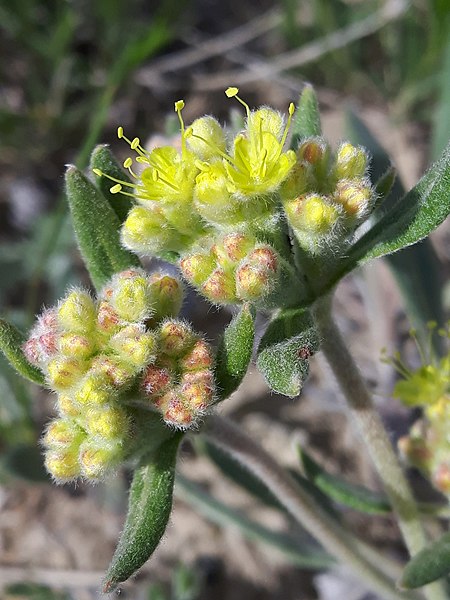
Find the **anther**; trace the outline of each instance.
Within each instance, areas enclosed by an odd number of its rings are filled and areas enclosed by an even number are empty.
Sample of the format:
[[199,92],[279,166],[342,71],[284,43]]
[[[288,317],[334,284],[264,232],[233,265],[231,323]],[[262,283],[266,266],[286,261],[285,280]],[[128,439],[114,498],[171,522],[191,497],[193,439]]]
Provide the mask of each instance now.
[[122,185],[120,184],[116,184],[110,188],[110,193],[115,194],[116,194],[122,191]]
[[124,132],[123,127],[119,126],[117,130],[117,134],[119,139],[122,139],[124,135]]
[[237,95],[239,92],[239,88],[235,87],[230,87],[225,90],[226,97],[231,98],[235,98],[244,106],[246,110],[247,116],[248,118],[250,115],[250,109],[247,103],[246,103],[238,96]]

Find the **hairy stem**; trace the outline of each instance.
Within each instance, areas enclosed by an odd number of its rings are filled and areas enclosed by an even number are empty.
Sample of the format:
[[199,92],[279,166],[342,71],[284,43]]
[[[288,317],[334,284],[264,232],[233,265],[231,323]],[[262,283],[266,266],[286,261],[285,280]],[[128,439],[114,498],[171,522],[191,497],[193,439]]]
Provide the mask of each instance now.
[[[410,488],[380,417],[373,403],[370,392],[331,315],[331,297],[317,301],[314,313],[316,323],[321,339],[321,347],[346,398],[349,413],[365,444],[383,484],[397,518],[400,529],[410,554],[414,555],[426,545],[427,541],[419,516],[418,508]],[[426,596],[431,600],[445,600],[446,594],[438,582],[425,587]]]
[[366,560],[358,549],[358,545],[354,543],[345,530],[317,505],[314,500],[299,487],[286,471],[281,468],[266,452],[235,425],[226,419],[213,414],[208,419],[202,432],[210,442],[227,452],[261,480],[295,519],[319,541],[325,549],[343,563],[349,565],[360,578],[374,591],[380,594],[387,600],[397,600],[417,597],[413,595],[405,595],[395,590],[392,580]]

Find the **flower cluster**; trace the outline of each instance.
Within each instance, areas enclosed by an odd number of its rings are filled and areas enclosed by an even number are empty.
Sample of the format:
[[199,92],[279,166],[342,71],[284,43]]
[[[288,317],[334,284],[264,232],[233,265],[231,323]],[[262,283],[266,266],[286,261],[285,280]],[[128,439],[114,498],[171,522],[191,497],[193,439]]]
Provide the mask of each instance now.
[[[303,140],[295,151],[284,149],[295,109],[293,104],[289,105],[288,118],[266,106],[253,111],[239,96],[237,88],[228,88],[225,95],[238,101],[246,108],[245,128],[229,140],[226,131],[213,116],[204,116],[186,127],[182,118],[183,100],[175,103],[181,129],[181,150],[168,146],[146,151],[138,138],[128,139],[120,127],[118,131],[119,138],[124,139],[135,153],[135,158],[128,157],[123,164],[135,181],[131,183],[113,178],[111,192],[130,195],[137,201],[122,227],[122,242],[128,248],[140,254],[162,256],[176,252],[183,275],[213,302],[223,303],[247,300],[262,303],[278,288],[283,296],[283,288],[297,287],[302,279],[301,265],[295,263],[288,237],[313,257],[327,253],[332,256],[345,251],[345,239],[350,237],[356,227],[369,213],[373,205],[374,194],[367,176],[367,155],[362,148],[344,142],[333,154],[328,144],[320,137]],[[109,175],[95,169],[97,175]],[[282,261],[287,261],[291,268],[286,268]],[[278,297],[278,306],[284,302]]]
[[[399,448],[403,455],[415,466],[428,476],[437,489],[450,497],[450,352],[440,360],[426,360],[424,352],[421,351],[425,363],[414,371],[409,370],[397,356],[391,361],[403,377],[395,386],[393,395],[408,406],[420,406],[423,410],[423,417],[412,426],[408,436],[402,437],[399,441]],[[443,337],[450,338],[450,328],[439,332]]]
[[133,419],[132,402],[138,402],[159,411],[166,424],[179,428],[186,428],[194,425],[214,399],[214,384],[212,370],[213,358],[209,346],[182,321],[174,319],[181,307],[183,292],[180,282],[172,276],[159,272],[148,275],[141,269],[130,269],[114,276],[95,301],[85,290],[73,289],[56,307],[43,311],[24,346],[24,353],[30,362],[40,367],[45,374],[49,387],[57,393],[57,408],[59,416],[49,424],[43,440],[48,471],[60,482],[82,476],[93,481],[126,458],[132,446],[131,442],[140,425]]

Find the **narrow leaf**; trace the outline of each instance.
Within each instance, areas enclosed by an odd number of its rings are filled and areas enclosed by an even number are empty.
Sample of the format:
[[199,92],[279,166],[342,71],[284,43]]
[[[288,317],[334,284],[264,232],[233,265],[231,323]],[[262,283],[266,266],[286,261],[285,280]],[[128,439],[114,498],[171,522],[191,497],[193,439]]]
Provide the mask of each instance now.
[[129,503],[127,518],[114,555],[105,577],[103,592],[108,593],[116,589],[118,584],[125,581],[141,568],[153,553],[165,531],[171,511],[176,459],[177,452],[182,433],[175,435],[162,445],[151,463],[136,470],[130,490]]
[[252,356],[255,331],[254,318],[250,305],[244,305],[225,330],[219,347],[216,362],[216,380],[220,395],[221,400],[227,398],[231,393],[235,391],[240,384],[246,372]]
[[290,535],[272,531],[251,520],[236,510],[229,507],[206,493],[198,486],[178,473],[176,490],[180,497],[190,503],[197,510],[210,520],[222,526],[233,526],[238,528],[242,534],[249,538],[269,545],[285,554],[292,563],[303,568],[316,569],[328,568],[334,564],[334,559],[317,548],[311,547]]
[[450,533],[446,533],[442,537],[425,548],[415,555],[408,563],[405,568],[401,579],[398,586],[402,589],[416,589],[439,579],[450,573]]
[[129,196],[120,193],[112,194],[110,189],[114,182],[105,175],[130,183],[131,181],[119,164],[111,151],[107,145],[98,145],[94,150],[91,156],[90,165],[91,170],[96,169],[105,174],[97,178],[96,182],[100,190],[111,206],[116,214],[121,223],[126,219],[127,215],[133,204]]
[[305,450],[298,446],[297,448],[299,457],[304,473],[310,482],[314,483],[320,490],[333,500],[343,505],[365,513],[374,514],[390,514],[391,508],[387,498],[361,486],[354,485],[326,472],[321,466],[312,459]]
[[314,136],[321,136],[321,127],[320,116],[317,97],[313,88],[311,85],[306,85],[301,93],[296,112],[293,119],[292,130],[291,149],[297,149],[299,143],[302,139]]
[[99,290],[113,274],[131,267],[139,266],[140,263],[136,256],[123,248],[120,243],[120,221],[104,196],[75,166],[69,166],[66,175],[66,190],[74,227],[80,250],[95,287]]
[[45,381],[44,374],[35,366],[28,362],[22,350],[22,346],[25,340],[21,332],[12,325],[0,318],[0,350],[5,356],[13,368],[23,377],[39,385],[44,385]]
[[313,326],[308,312],[302,309],[289,309],[282,312],[271,321],[262,339],[258,349],[257,365],[272,390],[278,393],[291,397],[298,396],[309,371],[309,359],[318,349],[319,344],[316,331]]

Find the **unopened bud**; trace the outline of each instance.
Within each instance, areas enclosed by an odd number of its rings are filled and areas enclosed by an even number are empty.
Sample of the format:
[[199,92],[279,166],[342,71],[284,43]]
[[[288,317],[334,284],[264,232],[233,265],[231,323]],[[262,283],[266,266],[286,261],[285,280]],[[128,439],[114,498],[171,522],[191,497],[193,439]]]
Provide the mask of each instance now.
[[317,137],[307,140],[300,145],[297,151],[297,155],[300,160],[303,160],[315,166],[328,159],[329,151],[329,147],[326,141],[322,138]]
[[186,279],[191,283],[198,285],[202,285],[212,272],[216,266],[216,262],[214,258],[211,254],[206,254],[197,253],[188,255],[181,259],[180,264],[181,271]]
[[109,378],[106,374],[99,372],[89,372],[85,377],[77,388],[74,393],[74,401],[79,405],[83,406],[96,405],[103,405],[110,401],[111,398],[114,394],[114,389]]
[[80,410],[76,403],[72,397],[66,394],[59,394],[57,403],[58,411],[61,416],[66,417],[76,418],[80,416]]
[[88,293],[79,290],[75,290],[68,295],[66,299],[61,302],[58,309],[58,322],[65,331],[82,334],[91,331],[94,326],[96,318],[96,308],[94,302]]
[[88,367],[87,363],[78,359],[67,357],[60,357],[51,360],[47,367],[48,377],[51,384],[56,390],[65,390],[71,387],[78,382],[86,371]]
[[330,203],[327,198],[314,194],[306,195],[284,203],[285,212],[293,229],[305,232],[309,232],[314,235],[324,235],[329,233],[338,221],[341,212],[338,206]]
[[237,302],[235,282],[232,273],[227,272],[220,268],[216,268],[201,287],[201,291],[206,297],[214,302],[223,303],[232,303]]
[[91,371],[94,375],[99,374],[106,377],[106,378],[113,387],[120,388],[127,384],[134,374],[134,370],[129,365],[124,363],[122,360],[104,355],[99,355],[93,360]]
[[[99,306],[97,318],[97,322],[99,330],[103,333],[108,335],[112,335],[119,329],[120,319],[118,314],[110,304],[106,301],[102,301]],[[112,289],[111,294],[112,296]]]
[[90,433],[109,440],[117,438],[124,438],[128,432],[129,423],[125,411],[119,407],[109,405],[102,407],[90,409],[87,415],[87,428]]
[[156,397],[166,392],[172,382],[172,378],[169,369],[160,366],[150,365],[144,372],[141,384],[142,389],[145,394],[151,397]]
[[236,284],[237,296],[242,300],[254,301],[261,298],[269,292],[276,280],[273,270],[262,265],[259,265],[253,262],[246,261],[236,270]]
[[186,381],[181,388],[181,393],[185,404],[193,415],[198,415],[205,410],[213,402],[213,387],[208,383],[209,378],[205,372],[204,376],[198,377],[196,381]]
[[200,338],[194,345],[190,351],[184,356],[180,362],[180,368],[184,371],[194,371],[211,368],[213,361],[212,350],[209,344],[204,340]]
[[367,155],[364,149],[360,146],[354,146],[346,141],[338,149],[336,157],[335,172],[337,179],[352,179],[364,176],[367,166]]
[[250,138],[252,134],[261,135],[261,131],[268,132],[272,134],[275,138],[280,139],[284,129],[284,119],[281,113],[268,107],[263,107],[255,111],[251,111],[247,120],[247,131]]
[[54,419],[48,426],[45,434],[43,440],[44,445],[50,448],[67,447],[77,444],[79,445],[84,436],[83,430],[79,427],[77,425],[73,419]]
[[169,320],[161,325],[159,333],[159,348],[161,352],[166,354],[170,357],[177,358],[183,356],[192,346],[195,340],[195,337],[193,332],[189,325],[181,321]]
[[242,233],[232,233],[224,236],[215,246],[215,253],[218,258],[219,264],[225,268],[229,263],[236,263],[243,259],[247,254],[255,246],[256,242],[254,237],[250,235],[246,235]]
[[161,411],[162,417],[167,424],[179,429],[185,429],[189,427],[193,424],[194,418],[192,413],[188,406],[185,404],[180,394],[174,391],[170,391],[162,397],[159,403],[159,408]]
[[366,180],[362,179],[360,180],[342,180],[337,182],[334,199],[342,205],[346,213],[352,217],[360,217],[366,214],[372,197],[372,190],[369,183]]
[[176,278],[166,274],[159,272],[152,274],[149,278],[149,286],[151,302],[154,308],[152,317],[155,322],[160,322],[163,318],[172,317],[176,317],[180,311],[183,299],[183,287],[180,281]]
[[115,466],[119,461],[122,455],[122,450],[119,444],[115,444],[103,446],[94,441],[87,441],[81,446],[80,450],[79,459],[82,475],[88,479],[97,480],[102,478],[108,470]]
[[161,251],[175,248],[168,248],[172,235],[166,219],[162,212],[159,208],[146,208],[142,206],[135,206],[130,211],[123,225],[121,234],[123,244],[128,248],[134,251],[154,255]]
[[214,118],[210,116],[205,116],[194,121],[187,131],[187,142],[191,150],[202,160],[207,161],[216,158],[220,158],[221,154],[226,151],[226,141],[224,132],[219,122]]
[[47,452],[45,456],[45,465],[49,473],[54,477],[57,482],[67,482],[72,480],[81,475],[78,459],[78,450],[72,447],[70,448],[66,448]]
[[60,336],[59,341],[59,350],[65,355],[80,359],[86,359],[90,357],[95,350],[95,343],[91,338],[82,335],[70,333],[65,333]]
[[147,318],[151,315],[152,309],[148,280],[144,272],[130,272],[130,277],[120,274],[113,279],[113,294],[111,300],[111,304],[118,314],[121,319],[130,322],[138,322]]
[[111,338],[109,344],[125,362],[139,369],[144,367],[147,364],[154,361],[156,357],[156,340],[154,334],[145,331],[145,326],[134,324],[126,327],[121,330]]

